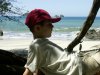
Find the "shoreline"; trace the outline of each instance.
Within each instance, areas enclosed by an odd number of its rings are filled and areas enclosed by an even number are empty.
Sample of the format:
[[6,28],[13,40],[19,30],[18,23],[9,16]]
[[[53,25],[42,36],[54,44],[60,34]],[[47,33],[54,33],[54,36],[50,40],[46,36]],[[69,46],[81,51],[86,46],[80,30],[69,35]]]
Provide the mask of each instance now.
[[[0,49],[9,50],[13,49],[17,49],[28,48],[32,41],[32,37],[31,39],[1,39],[0,42]],[[100,48],[100,41],[96,40],[85,40],[81,43],[82,45],[82,51],[87,50]],[[50,40],[58,45],[64,49],[65,48],[69,45],[70,42],[72,42],[72,40],[64,40],[54,39],[50,39]],[[76,46],[75,46],[73,50],[76,50],[74,51],[79,50],[79,44]]]

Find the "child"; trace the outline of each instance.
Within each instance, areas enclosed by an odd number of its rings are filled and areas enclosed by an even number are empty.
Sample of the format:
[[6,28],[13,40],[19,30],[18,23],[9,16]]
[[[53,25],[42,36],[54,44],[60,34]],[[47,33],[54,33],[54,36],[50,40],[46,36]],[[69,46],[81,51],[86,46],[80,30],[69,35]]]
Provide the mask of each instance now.
[[[52,75],[56,75],[60,73],[61,74],[65,74],[64,70],[64,68],[67,73],[69,71],[66,71],[66,67],[65,66],[69,61],[68,62],[69,58],[65,58],[63,59],[67,53],[65,53],[65,51],[60,47],[55,44],[47,39],[48,38],[51,36],[52,30],[54,26],[51,24],[57,22],[61,20],[61,18],[52,18],[47,11],[46,11],[42,9],[34,9],[36,10],[32,10],[28,15],[26,19],[26,23],[25,23],[28,27],[32,33],[33,35],[34,40],[30,46],[27,62],[25,66],[26,68],[26,70],[23,75],[32,75],[32,73],[35,73],[37,69],[39,69],[46,75],[50,74]],[[68,61],[66,64],[65,61]],[[63,61],[63,63],[60,62]],[[65,60],[66,59],[68,60]]]
[[52,23],[55,23],[61,20],[61,18],[52,18],[47,11],[46,11],[42,9],[34,9],[36,10],[32,10],[28,15],[26,19],[26,20],[25,24],[27,25],[31,32],[32,32],[33,36],[34,39],[29,48],[28,55],[27,63],[26,63],[25,67],[26,69],[24,73],[22,74],[25,75],[32,75],[33,73],[36,74],[37,72],[37,70],[39,70],[45,74],[46,75],[82,75],[83,70],[82,69],[82,64],[80,60],[79,60],[80,58],[76,55],[78,54],[73,52],[69,54],[66,49],[63,49],[54,43],[47,39],[50,37],[51,37],[53,27],[54,27]]

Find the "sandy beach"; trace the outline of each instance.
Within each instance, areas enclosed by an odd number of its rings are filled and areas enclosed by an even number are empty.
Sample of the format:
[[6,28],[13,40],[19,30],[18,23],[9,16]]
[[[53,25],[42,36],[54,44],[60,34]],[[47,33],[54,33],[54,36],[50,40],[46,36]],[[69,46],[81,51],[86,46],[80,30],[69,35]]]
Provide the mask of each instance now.
[[[17,49],[24,48],[28,48],[30,44],[32,41],[32,39],[1,39],[0,42],[0,49],[10,50],[11,49]],[[93,41],[95,40],[91,41],[90,40],[88,41],[83,41],[82,44],[82,50],[86,50],[93,49],[100,48],[100,41]],[[72,40],[52,40],[54,39],[50,40],[63,48],[66,48],[71,41]],[[75,50],[79,50],[79,44],[73,49]]]
[[3,39],[1,40],[0,41],[0,49],[10,50],[11,49],[17,49],[24,48],[28,48],[28,47],[32,40],[30,39]]

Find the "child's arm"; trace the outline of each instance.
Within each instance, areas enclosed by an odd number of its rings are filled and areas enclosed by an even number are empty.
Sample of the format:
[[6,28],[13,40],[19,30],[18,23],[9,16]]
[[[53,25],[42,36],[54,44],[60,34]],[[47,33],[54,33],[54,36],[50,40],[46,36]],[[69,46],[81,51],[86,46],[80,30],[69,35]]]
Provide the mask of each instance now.
[[26,69],[23,74],[24,75],[33,75],[33,74],[30,70],[26,68]]

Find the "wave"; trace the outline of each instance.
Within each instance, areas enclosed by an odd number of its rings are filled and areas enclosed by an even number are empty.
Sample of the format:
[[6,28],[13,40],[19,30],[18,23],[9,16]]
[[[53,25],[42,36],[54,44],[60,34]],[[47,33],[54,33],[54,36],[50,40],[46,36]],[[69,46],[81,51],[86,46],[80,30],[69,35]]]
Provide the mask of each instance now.
[[[32,39],[33,37],[31,32],[15,32],[7,31],[9,32],[4,32],[3,40],[4,39]],[[63,37],[63,40],[72,40],[74,37],[75,39],[75,37],[77,33],[77,31],[73,32],[53,32],[51,37],[49,38],[52,39],[57,39],[62,40]]]
[[[53,23],[54,27],[53,32],[51,39],[63,39],[61,38],[65,39],[64,38],[69,40],[70,39],[76,38],[75,37],[78,31],[79,32],[81,30],[82,26],[83,25],[86,18],[87,17],[63,17],[61,21],[57,23]],[[1,22],[0,23],[0,30],[1,28],[4,32],[4,34],[3,38],[6,38],[4,39],[9,38],[17,39],[24,38],[22,39],[31,38],[32,37],[31,33],[27,27],[24,23],[25,17],[21,17],[23,18],[20,18],[20,21],[23,23],[19,23],[14,21],[7,21],[9,20]],[[94,29],[99,28],[100,28],[100,18],[97,17],[94,22],[91,28],[96,28]]]

